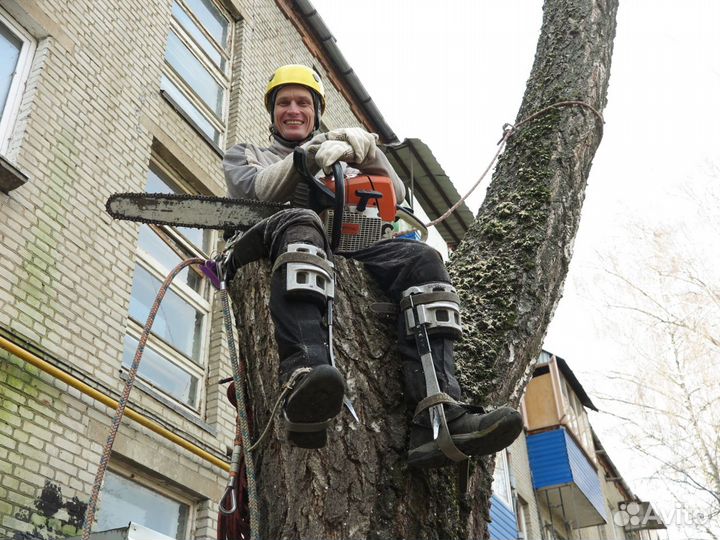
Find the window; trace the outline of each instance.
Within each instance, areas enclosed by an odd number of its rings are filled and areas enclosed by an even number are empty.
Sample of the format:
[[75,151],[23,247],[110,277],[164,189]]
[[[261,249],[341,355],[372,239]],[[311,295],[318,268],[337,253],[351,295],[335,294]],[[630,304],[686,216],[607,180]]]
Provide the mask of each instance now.
[[7,149],[11,134],[20,104],[35,47],[32,37],[28,34],[9,17],[4,10],[0,9],[0,153],[4,153]]
[[529,504],[521,497],[517,496],[516,513],[516,517],[518,529],[518,538],[529,540],[530,525],[529,527],[530,511]]
[[505,503],[511,509],[513,508],[511,487],[509,469],[507,455],[505,450],[504,450],[496,454],[495,467],[492,486],[492,493]]
[[227,118],[230,71],[230,54],[232,26],[230,16],[211,0],[172,0],[172,23],[168,39],[165,57],[165,68],[160,87],[197,129],[216,145],[222,147]]
[[[200,393],[204,380],[210,307],[209,299],[210,289],[208,281],[192,266],[184,269],[174,280],[167,292],[157,313],[138,373],[139,377],[172,398],[196,411],[200,409]],[[212,238],[209,230],[153,226],[144,224],[140,227],[137,258],[130,301],[128,330],[124,342],[123,365],[130,368],[141,333],[158,291],[167,274],[181,261],[191,257],[207,257]],[[181,182],[169,168],[159,162],[151,164],[146,191],[156,193],[182,193]]]
[[592,444],[592,436],[586,412],[582,403],[567,381],[563,380],[561,383],[562,393],[565,405],[566,423],[575,436],[577,437],[581,444],[591,455],[594,454]]
[[157,483],[147,478],[125,471],[107,470],[102,489],[99,508],[96,517],[95,532],[127,527],[130,522],[137,523],[164,535],[179,540],[186,540],[189,536],[191,517],[191,502],[168,491],[157,490]]
[[552,360],[552,355],[546,351],[542,350],[538,358],[536,363],[536,367],[538,367],[544,365],[548,365]]

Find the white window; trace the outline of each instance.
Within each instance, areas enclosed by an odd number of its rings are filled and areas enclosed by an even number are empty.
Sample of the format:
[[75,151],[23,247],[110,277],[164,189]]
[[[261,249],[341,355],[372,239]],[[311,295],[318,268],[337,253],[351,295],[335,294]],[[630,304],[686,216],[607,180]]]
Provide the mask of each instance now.
[[160,87],[174,103],[180,108],[195,127],[217,146],[222,147],[226,127],[228,106],[228,93],[230,84],[232,28],[231,17],[212,0],[172,0],[172,23],[168,38],[165,59],[165,68]]
[[20,104],[35,47],[34,41],[30,35],[10,18],[4,10],[0,9],[0,154],[4,153],[7,149],[10,138]]
[[[175,279],[165,295],[155,319],[138,372],[140,378],[173,399],[198,412],[201,404],[201,390],[204,386],[210,311],[210,285],[195,266],[185,268]],[[193,257],[207,258],[212,239],[211,232],[206,230],[144,225],[140,226],[137,261],[135,269],[129,311],[129,323],[124,345],[123,364],[126,368],[131,366],[142,330],[160,287],[168,273],[183,260]],[[159,161],[151,164],[146,191],[154,193],[184,193],[181,180]]]
[[529,505],[522,497],[518,497],[516,507],[516,517],[518,529],[518,538],[529,540],[530,524],[530,510]]
[[504,450],[496,454],[494,475],[493,473],[492,493],[505,503],[509,508],[513,509],[511,485],[507,455],[506,450]]
[[177,540],[187,540],[190,536],[192,502],[178,493],[159,488],[159,483],[150,478],[127,470],[107,470],[101,493],[100,503],[96,517],[97,522],[93,527],[94,531],[98,532],[127,527],[131,521]]

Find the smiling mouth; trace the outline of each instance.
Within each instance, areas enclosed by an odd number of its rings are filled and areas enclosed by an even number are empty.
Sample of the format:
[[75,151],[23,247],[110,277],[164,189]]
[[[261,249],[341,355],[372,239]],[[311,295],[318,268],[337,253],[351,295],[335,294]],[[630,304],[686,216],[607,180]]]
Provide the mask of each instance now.
[[299,126],[304,125],[304,122],[300,121],[290,120],[292,121],[287,121],[286,120],[285,125],[294,126]]

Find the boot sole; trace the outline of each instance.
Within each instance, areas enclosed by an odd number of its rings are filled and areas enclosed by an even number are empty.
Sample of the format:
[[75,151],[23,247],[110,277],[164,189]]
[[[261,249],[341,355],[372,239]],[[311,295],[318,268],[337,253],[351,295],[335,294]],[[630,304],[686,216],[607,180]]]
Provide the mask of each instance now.
[[[341,411],[344,393],[344,379],[337,369],[329,365],[322,365],[316,367],[301,380],[293,393],[289,397],[285,406],[285,413],[290,421],[300,423],[309,423],[320,422],[337,416]],[[322,429],[321,431],[311,432],[303,432],[287,431],[288,441],[295,446],[303,448],[314,449],[324,447],[327,441],[327,429]]]
[[[519,435],[522,429],[522,419],[518,413],[500,418],[498,420],[482,430],[452,436],[452,440],[459,450],[469,456],[487,455],[496,453],[508,447]],[[456,463],[447,457],[438,446],[436,441],[431,441],[410,450],[408,454],[408,465],[417,468],[436,468]]]

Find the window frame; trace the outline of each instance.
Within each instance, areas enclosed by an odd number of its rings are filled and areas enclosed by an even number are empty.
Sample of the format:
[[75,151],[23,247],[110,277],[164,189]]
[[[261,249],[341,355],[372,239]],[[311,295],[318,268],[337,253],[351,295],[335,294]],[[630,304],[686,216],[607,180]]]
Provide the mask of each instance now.
[[592,439],[591,430],[586,410],[579,397],[574,391],[569,382],[563,378],[561,385],[565,410],[565,423],[577,439],[582,447],[587,451],[588,455],[594,456],[594,450],[592,444]]
[[[195,416],[202,417],[206,403],[205,394],[208,371],[210,340],[210,331],[212,326],[213,298],[214,292],[208,279],[202,276],[203,288],[199,293],[185,283],[174,280],[168,290],[173,292],[184,302],[203,315],[198,348],[198,363],[170,343],[151,331],[146,344],[166,360],[197,380],[196,395],[193,403],[186,402],[172,395],[165,389],[154,381],[137,374],[141,380],[164,398]],[[171,250],[175,251],[169,240],[188,253],[177,255],[183,260],[189,256],[193,257],[208,258],[207,254],[203,252],[177,229],[170,226],[147,225],[153,234],[161,232],[167,237],[168,241],[160,234],[160,241],[165,242]],[[173,169],[158,156],[153,153],[146,173],[156,175],[173,189],[186,194],[194,191]],[[169,271],[150,253],[142,248],[138,239],[134,255],[135,267],[140,266],[152,276],[162,282]],[[128,312],[126,329],[123,339],[128,336],[136,340],[140,339],[145,321],[136,321]],[[209,231],[207,250],[210,251],[216,240],[216,232]],[[188,272],[195,272],[194,268],[188,268]],[[128,370],[124,364],[121,369]],[[133,284],[135,278],[133,269]]]
[[[171,5],[170,26],[166,38],[163,71],[163,75],[217,132],[217,141],[194,121],[190,112],[177,102],[161,84],[161,94],[168,99],[188,123],[211,143],[218,148],[223,148],[226,137],[229,118],[230,100],[230,91],[232,80],[232,54],[235,35],[235,20],[229,11],[220,3],[214,0],[208,0],[227,22],[226,49],[220,49],[209,31],[184,0],[172,0]],[[170,63],[168,59],[168,47],[172,32],[176,36],[213,79],[222,88],[222,112],[220,117],[181,76]],[[176,2],[184,12],[197,27],[216,52],[219,52],[224,63],[224,69],[217,66],[212,59],[195,40],[195,39],[174,16],[172,9]]]
[[[132,482],[144,488],[154,492],[166,498],[187,506],[188,510],[187,520],[185,528],[185,534],[178,540],[191,540],[195,536],[194,531],[197,524],[197,501],[193,499],[187,494],[183,493],[180,489],[170,487],[167,482],[159,481],[159,478],[150,475],[142,472],[138,469],[124,462],[112,461],[108,467],[108,471],[114,474]],[[143,524],[139,524],[152,530],[155,530]],[[159,534],[163,534],[158,531],[154,531]]]
[[515,513],[518,530],[518,538],[521,538],[525,540],[529,540],[530,522],[529,524],[530,514],[530,507],[528,502],[523,497],[518,495],[516,498],[516,508]]
[[8,92],[6,101],[0,112],[0,154],[4,155],[8,149],[17,117],[25,90],[27,81],[31,68],[37,44],[33,36],[29,33],[6,11],[0,6],[0,24],[2,24],[22,42],[15,71]]
[[[492,489],[492,493],[510,509],[513,509],[513,495],[512,484],[510,474],[510,461],[506,450],[503,450],[495,454],[495,467],[491,487],[501,483],[507,494],[507,499],[503,493],[501,494]],[[503,471],[502,477],[498,477],[499,464],[501,464],[502,473]]]

